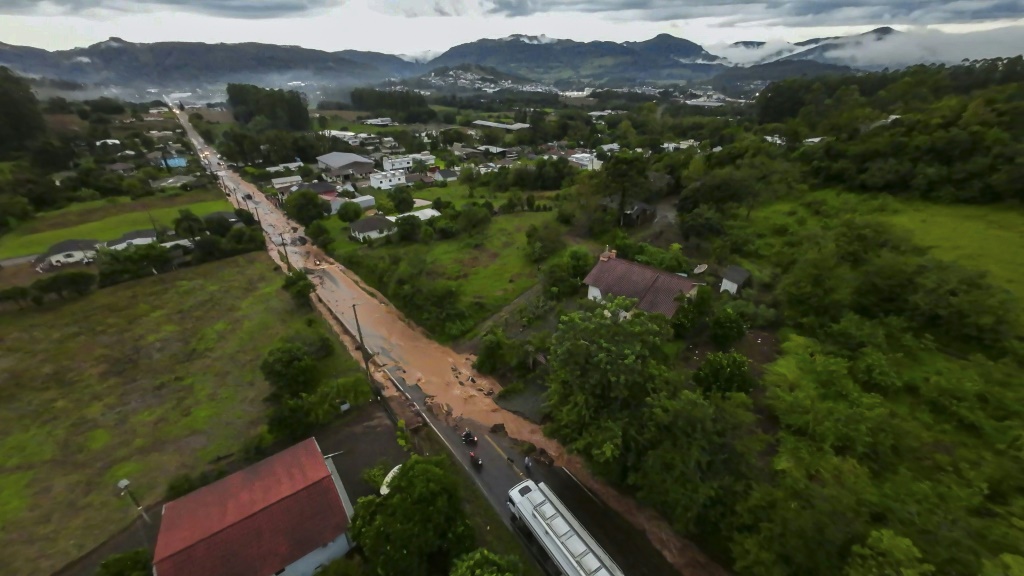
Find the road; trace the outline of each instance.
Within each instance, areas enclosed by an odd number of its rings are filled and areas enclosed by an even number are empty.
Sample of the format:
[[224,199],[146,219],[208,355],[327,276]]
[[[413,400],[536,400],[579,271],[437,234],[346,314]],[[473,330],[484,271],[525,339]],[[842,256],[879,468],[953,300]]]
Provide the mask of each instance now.
[[30,255],[0,260],[0,267],[7,266],[14,266],[27,263],[32,262],[40,256],[37,254],[35,255]]
[[[256,215],[272,246],[267,245],[273,257],[282,246],[293,267],[304,269],[314,282],[317,295],[348,327],[357,326],[356,312],[367,350],[371,351],[395,385],[395,390],[402,390],[417,406],[459,460],[474,477],[488,499],[509,523],[505,502],[509,489],[523,478],[522,460],[511,439],[527,441],[551,454],[557,463],[571,466],[576,476],[563,466],[533,465],[533,475],[549,484],[628,576],[724,574],[711,563],[686,541],[662,547],[672,553],[685,548],[689,557],[673,558],[676,569],[658,552],[643,533],[593,495],[576,478],[586,471],[555,442],[545,437],[539,426],[498,407],[489,396],[501,387],[473,371],[471,359],[437,343],[409,322],[380,295],[362,283],[357,276],[311,246],[300,246],[292,243],[304,230],[288,220],[259,190],[226,168],[216,151],[206,145],[188,121],[186,113],[178,112],[178,118],[210,169],[219,176],[234,205],[246,207]],[[468,450],[458,436],[467,424],[480,438],[476,449],[485,463],[479,471],[469,465]],[[450,417],[440,417],[432,412],[430,404],[441,405]],[[506,434],[487,433],[495,425],[502,426]],[[462,419],[456,427],[448,423],[454,418]],[[591,487],[601,485],[588,476]]]

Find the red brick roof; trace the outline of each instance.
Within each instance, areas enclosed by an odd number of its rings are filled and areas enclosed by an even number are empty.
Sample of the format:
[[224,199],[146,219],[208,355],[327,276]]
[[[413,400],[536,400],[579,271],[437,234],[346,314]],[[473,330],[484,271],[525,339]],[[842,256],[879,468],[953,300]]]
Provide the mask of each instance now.
[[247,468],[165,505],[154,557],[154,565],[158,576],[248,576],[273,574],[312,551],[332,541],[347,531],[349,521],[337,489],[315,440],[311,438]]
[[584,280],[586,285],[598,288],[604,296],[611,295],[638,299],[637,308],[646,312],[662,314],[671,318],[679,304],[674,300],[681,293],[689,293],[700,284],[679,275],[634,262],[616,258],[599,261]]

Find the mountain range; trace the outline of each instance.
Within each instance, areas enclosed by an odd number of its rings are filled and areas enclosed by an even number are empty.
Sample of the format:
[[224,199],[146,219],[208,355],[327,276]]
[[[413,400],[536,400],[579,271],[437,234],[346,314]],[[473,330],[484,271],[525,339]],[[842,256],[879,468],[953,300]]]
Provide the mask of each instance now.
[[[238,81],[277,85],[300,82],[340,85],[355,85],[377,82],[387,78],[410,78],[440,67],[451,68],[466,64],[489,67],[508,74],[544,82],[559,84],[626,84],[706,80],[739,67],[747,68],[741,77],[758,80],[760,67],[774,63],[765,72],[775,80],[780,73],[791,75],[813,72],[846,70],[846,57],[853,51],[901,33],[888,27],[855,36],[820,38],[789,44],[743,41],[713,51],[688,40],[664,34],[642,42],[577,41],[536,36],[515,35],[499,39],[483,39],[453,47],[431,59],[353,50],[331,52],[288,46],[252,43],[214,44],[180,42],[132,43],[115,37],[87,47],[60,51],[52,51],[0,43],[0,63],[22,74],[104,86],[160,87],[173,86],[200,86]],[[815,64],[778,66],[777,62],[807,62]]]

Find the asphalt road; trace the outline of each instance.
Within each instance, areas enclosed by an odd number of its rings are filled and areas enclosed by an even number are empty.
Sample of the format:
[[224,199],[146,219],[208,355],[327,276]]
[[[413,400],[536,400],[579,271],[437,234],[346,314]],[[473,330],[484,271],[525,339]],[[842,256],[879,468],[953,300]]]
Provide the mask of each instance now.
[[[356,326],[352,305],[357,305],[360,325],[366,347],[382,359],[388,373],[413,402],[475,480],[490,502],[511,527],[510,516],[505,503],[509,489],[526,477],[522,456],[506,435],[489,433],[488,426],[466,419],[455,425],[442,422],[426,408],[427,394],[415,383],[420,377],[435,382],[452,382],[452,367],[471,372],[465,360],[401,321],[388,304],[377,299],[337,265],[315,266],[316,249],[291,245],[295,236],[302,234],[302,229],[290,221],[253,186],[225,167],[215,150],[206,145],[187,120],[187,114],[179,112],[178,117],[200,154],[206,153],[208,165],[221,179],[235,206],[246,207],[257,216],[270,242],[279,247],[283,245],[293,266],[305,268],[317,285],[317,294],[349,326]],[[533,480],[547,483],[628,576],[657,576],[678,574],[642,533],[592,495],[563,468],[534,463],[530,473]],[[506,424],[510,431],[529,432],[539,437],[539,427],[515,415],[496,409],[487,416]],[[467,426],[478,436],[478,444],[471,448],[483,458],[483,467],[479,470],[469,464],[469,448],[461,442],[460,434]]]

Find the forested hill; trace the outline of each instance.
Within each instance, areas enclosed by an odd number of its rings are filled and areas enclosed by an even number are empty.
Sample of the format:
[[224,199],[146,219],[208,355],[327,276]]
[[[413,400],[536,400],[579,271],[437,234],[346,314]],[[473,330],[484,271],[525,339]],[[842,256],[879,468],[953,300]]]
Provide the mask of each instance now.
[[822,145],[807,148],[798,155],[820,184],[868,192],[886,192],[901,196],[910,195],[929,200],[986,203],[1024,199],[1024,72],[1024,57],[1015,57],[959,66],[919,66],[896,72],[883,72],[853,76],[794,79],[773,84],[758,97],[759,119],[765,130],[785,135],[793,146],[808,137],[829,137]]

